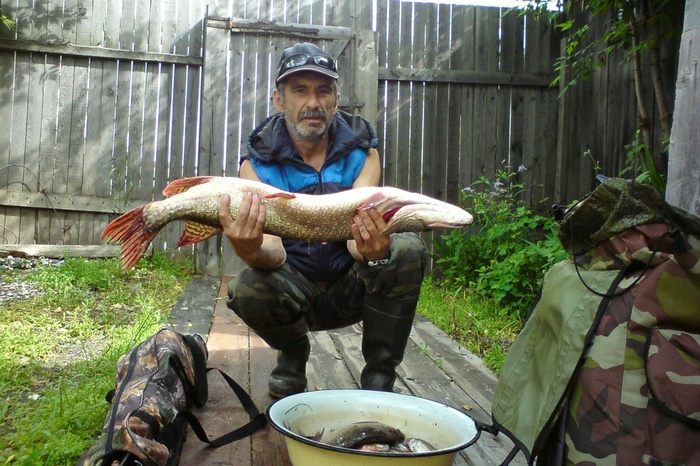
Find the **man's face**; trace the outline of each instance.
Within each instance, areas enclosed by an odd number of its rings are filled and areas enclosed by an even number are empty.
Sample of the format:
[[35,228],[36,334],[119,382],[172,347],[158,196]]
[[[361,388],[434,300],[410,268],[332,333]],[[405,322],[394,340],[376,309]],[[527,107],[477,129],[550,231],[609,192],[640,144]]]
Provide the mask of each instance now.
[[277,109],[284,113],[288,130],[292,139],[314,142],[320,141],[326,133],[338,108],[338,96],[336,90],[336,84],[334,80],[318,73],[310,72],[300,72],[287,77],[280,87],[280,92],[276,89],[274,93],[274,102]]

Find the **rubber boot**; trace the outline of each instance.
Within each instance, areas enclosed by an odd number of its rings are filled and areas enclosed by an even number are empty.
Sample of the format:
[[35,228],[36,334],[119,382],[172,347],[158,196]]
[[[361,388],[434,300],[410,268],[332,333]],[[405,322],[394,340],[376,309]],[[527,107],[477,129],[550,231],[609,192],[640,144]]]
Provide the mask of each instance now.
[[402,361],[410,333],[418,302],[404,302],[368,294],[364,298],[362,351],[366,364],[361,373],[361,389],[384,391],[393,391],[393,386],[396,379],[396,368]]
[[274,398],[282,398],[294,394],[303,392],[307,387],[306,366],[310,352],[310,344],[308,336],[308,328],[305,322],[300,322],[280,327],[271,330],[255,331],[271,347],[278,350],[277,365],[272,371],[269,378],[269,395]]

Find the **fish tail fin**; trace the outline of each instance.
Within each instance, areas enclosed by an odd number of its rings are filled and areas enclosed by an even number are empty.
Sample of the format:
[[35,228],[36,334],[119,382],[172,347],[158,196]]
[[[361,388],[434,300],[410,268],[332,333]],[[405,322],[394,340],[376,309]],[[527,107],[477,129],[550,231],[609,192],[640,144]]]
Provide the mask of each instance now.
[[195,186],[208,182],[215,177],[211,176],[198,176],[192,177],[178,179],[171,182],[164,188],[163,192],[164,196],[168,197],[185,192],[186,191]]
[[158,231],[150,232],[144,223],[143,212],[145,206],[141,206],[126,213],[109,223],[109,224],[102,233],[101,239],[111,242],[116,242],[122,245],[120,256],[120,263],[124,271],[131,269],[140,259],[144,254]]
[[191,221],[187,221],[180,239],[176,246],[179,247],[188,246],[205,240],[222,232],[222,229],[214,227],[197,222]]

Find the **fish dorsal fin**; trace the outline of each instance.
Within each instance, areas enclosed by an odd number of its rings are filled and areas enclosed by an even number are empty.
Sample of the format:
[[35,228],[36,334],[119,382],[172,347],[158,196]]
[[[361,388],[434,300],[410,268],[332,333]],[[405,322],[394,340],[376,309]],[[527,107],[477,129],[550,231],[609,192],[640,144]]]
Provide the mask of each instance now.
[[164,188],[163,192],[164,196],[169,197],[186,191],[193,187],[207,182],[214,178],[213,176],[199,176],[195,177],[184,178],[178,179],[171,182]]
[[222,232],[222,229],[192,221],[187,221],[180,239],[176,247],[188,246],[205,240]]

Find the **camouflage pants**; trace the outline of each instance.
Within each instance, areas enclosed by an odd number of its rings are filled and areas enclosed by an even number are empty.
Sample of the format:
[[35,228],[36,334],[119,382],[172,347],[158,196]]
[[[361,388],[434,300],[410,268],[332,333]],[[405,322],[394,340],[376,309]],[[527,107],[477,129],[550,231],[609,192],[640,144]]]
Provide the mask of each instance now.
[[227,305],[253,330],[261,334],[269,334],[280,328],[307,328],[311,330],[324,330],[346,326],[362,320],[363,302],[367,293],[401,303],[402,308],[412,308],[414,315],[428,258],[425,245],[418,235],[411,233],[392,234],[390,261],[385,267],[371,268],[360,262],[354,263],[347,273],[326,289],[311,281],[287,263],[275,270],[262,270],[246,267],[230,282]]

